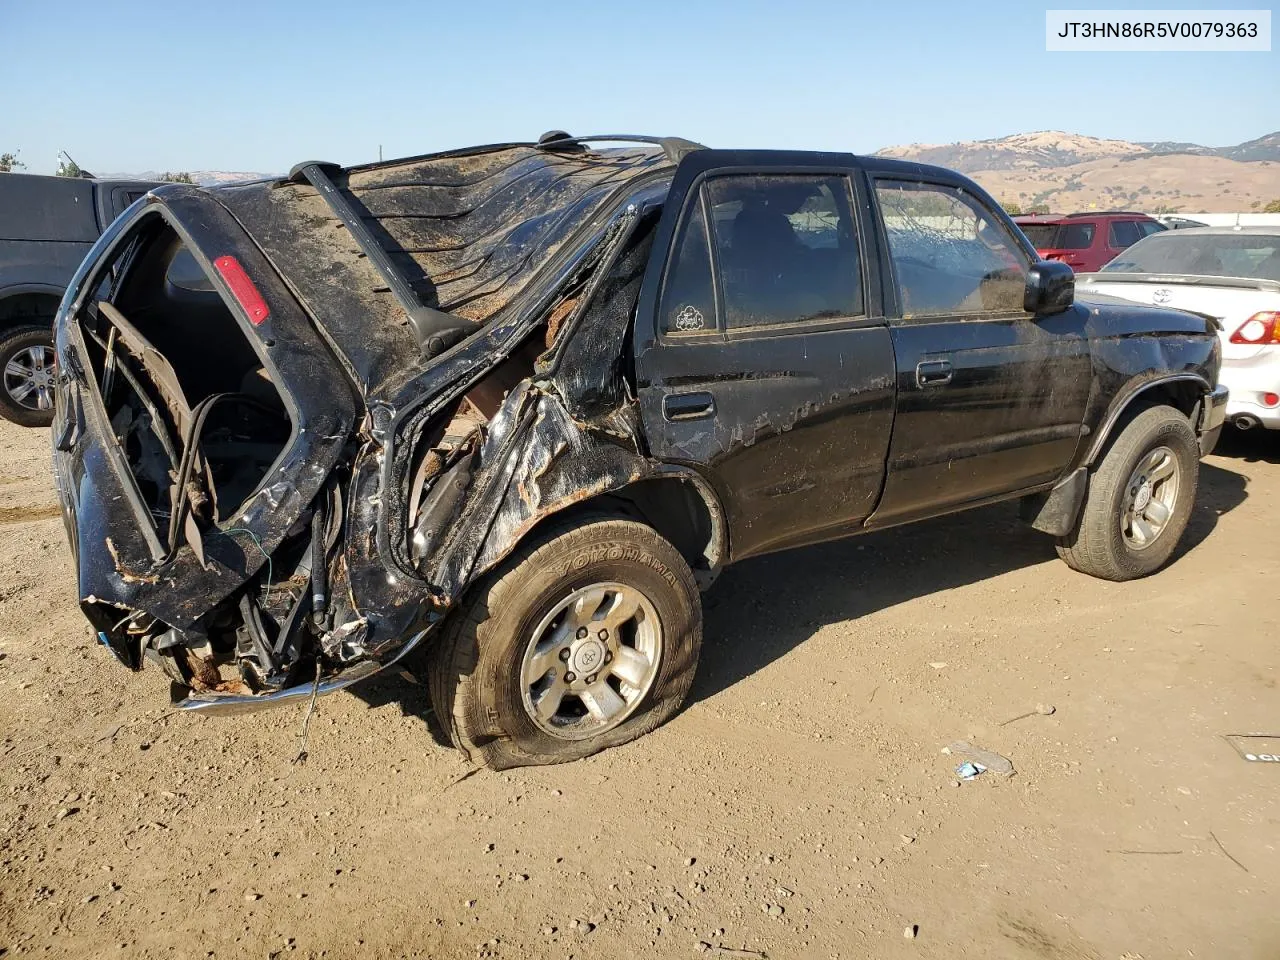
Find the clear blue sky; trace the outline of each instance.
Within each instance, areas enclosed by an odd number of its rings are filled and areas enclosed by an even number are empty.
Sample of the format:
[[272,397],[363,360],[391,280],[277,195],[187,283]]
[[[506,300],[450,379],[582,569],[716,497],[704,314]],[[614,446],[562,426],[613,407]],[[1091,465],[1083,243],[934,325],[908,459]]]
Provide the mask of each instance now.
[[[1077,54],[1044,52],[1044,9],[1070,4],[936,0],[868,3],[785,0],[603,2],[375,0],[353,2],[273,0],[204,2],[0,0],[0,151],[19,150],[30,172],[51,172],[59,148],[95,172],[211,169],[278,172],[305,158],[352,163],[376,158],[380,143],[389,157],[477,143],[533,138],[550,127],[578,133],[638,132],[681,135],[716,146],[771,146],[870,151],[889,144],[987,138],[1044,128],[1136,140],[1170,139],[1224,146],[1280,129],[1280,53]],[[1211,7],[1211,3],[1167,2],[1112,3],[1113,7]]]

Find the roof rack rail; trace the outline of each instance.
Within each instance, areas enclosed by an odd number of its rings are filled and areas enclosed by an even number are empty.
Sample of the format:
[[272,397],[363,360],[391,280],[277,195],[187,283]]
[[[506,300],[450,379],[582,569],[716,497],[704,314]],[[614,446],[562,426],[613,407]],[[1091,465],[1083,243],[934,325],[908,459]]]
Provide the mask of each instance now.
[[1090,211],[1073,213],[1065,215],[1068,218],[1084,217],[1108,215],[1119,215],[1146,216],[1149,215],[1138,211],[1126,210],[1104,210],[1100,211]]
[[543,134],[537,141],[537,146],[543,149],[556,150],[574,147],[587,142],[630,142],[654,144],[662,147],[664,153],[670,161],[677,163],[691,151],[708,149],[705,145],[679,137],[658,137],[628,134],[609,134],[574,137],[563,131],[553,130]]
[[409,283],[397,270],[387,252],[374,236],[359,215],[332,180],[331,173],[342,170],[340,165],[328,162],[308,161],[296,165],[289,171],[288,180],[297,183],[307,181],[315,188],[332,213],[340,219],[358,246],[384,281],[407,316],[421,346],[428,357],[435,357],[461,340],[475,325],[464,319],[424,305]]

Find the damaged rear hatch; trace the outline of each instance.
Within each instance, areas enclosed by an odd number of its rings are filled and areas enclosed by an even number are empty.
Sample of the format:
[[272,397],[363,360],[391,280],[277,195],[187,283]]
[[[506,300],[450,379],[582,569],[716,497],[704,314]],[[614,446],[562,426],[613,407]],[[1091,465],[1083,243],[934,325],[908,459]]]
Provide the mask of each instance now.
[[[76,562],[81,606],[102,640],[124,664],[136,670],[148,654],[164,664],[174,679],[197,689],[243,691],[245,677],[219,673],[217,650],[250,644],[226,600],[252,581],[257,618],[279,616],[256,635],[287,644],[288,624],[310,582],[310,537],[299,536],[318,514],[336,518],[329,479],[351,435],[356,413],[355,391],[343,370],[281,279],[230,214],[200,191],[175,185],[141,199],[103,234],[72,282],[58,316],[56,342],[60,379],[54,428],[54,473]],[[263,662],[260,683],[284,683]],[[286,539],[305,545],[275,556]]]
[[660,198],[671,160],[650,148],[602,153],[515,143],[353,168],[302,163],[289,178],[208,190],[172,184],[145,196],[105,233],[74,280],[56,322],[60,380],[54,433],[56,478],[77,563],[81,604],[103,642],[130,668],[152,658],[193,695],[185,707],[243,706],[352,683],[410,650],[470,580],[475,564],[458,560],[456,576],[445,576],[412,551],[428,506],[442,529],[466,524],[471,554],[479,551],[491,524],[458,519],[451,500],[429,496],[430,466],[464,424],[457,450],[474,452],[504,397],[533,372],[533,330],[543,324],[551,336],[578,301],[590,272],[638,218],[619,207],[642,180]]

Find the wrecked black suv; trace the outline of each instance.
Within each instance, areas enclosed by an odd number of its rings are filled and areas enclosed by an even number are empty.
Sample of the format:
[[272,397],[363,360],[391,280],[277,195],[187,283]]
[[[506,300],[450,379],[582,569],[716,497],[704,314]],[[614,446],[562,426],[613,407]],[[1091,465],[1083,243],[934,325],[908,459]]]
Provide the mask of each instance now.
[[1211,318],[1130,304],[1074,303],[1070,268],[1043,261],[992,200],[964,176],[929,166],[833,153],[721,151],[674,139],[581,140],[554,133],[537,142],[490,146],[351,168],[302,163],[288,178],[213,189],[171,184],[147,193],[105,232],[76,276],[58,314],[55,473],[78,571],[81,606],[105,645],[129,668],[151,659],[171,676],[186,708],[216,713],[333,691],[380,671],[421,644],[429,655],[433,708],[459,747],[493,767],[568,760],[635,738],[673,715],[693,680],[701,636],[700,592],[729,561],[1017,497],[1030,524],[1056,537],[1062,557],[1076,569],[1118,581],[1150,573],[1171,557],[1197,492],[1198,461],[1222,429],[1219,345]]

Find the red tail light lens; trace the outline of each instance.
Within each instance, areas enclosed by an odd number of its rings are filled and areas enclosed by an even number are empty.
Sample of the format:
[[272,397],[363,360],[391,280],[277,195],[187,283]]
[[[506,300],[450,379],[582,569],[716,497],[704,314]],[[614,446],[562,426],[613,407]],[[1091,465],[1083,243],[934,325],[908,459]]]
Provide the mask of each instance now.
[[1262,394],[1261,398],[1264,406],[1273,407],[1280,405],[1280,395],[1270,392]]
[[1265,311],[1256,313],[1237,329],[1229,338],[1229,342],[1237,344],[1250,344],[1254,345],[1280,343],[1280,313]]
[[264,322],[269,316],[269,309],[259,292],[237,259],[229,255],[224,255],[214,261],[215,267],[252,323],[256,326]]

